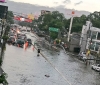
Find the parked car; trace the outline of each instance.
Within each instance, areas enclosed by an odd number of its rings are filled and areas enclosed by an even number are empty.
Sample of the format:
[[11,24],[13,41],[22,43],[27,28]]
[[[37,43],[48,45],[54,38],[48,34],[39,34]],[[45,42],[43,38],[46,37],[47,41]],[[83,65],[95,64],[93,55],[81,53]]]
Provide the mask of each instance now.
[[86,52],[80,52],[78,55],[79,59],[85,60],[86,58],[87,60]]
[[17,39],[16,41],[12,43],[12,44],[16,46],[23,47],[24,45],[24,43],[25,41],[21,39]]
[[91,68],[96,71],[100,72],[100,64],[95,64],[97,65],[92,65]]
[[15,40],[15,38],[14,37],[10,37],[7,41],[7,43],[11,43],[12,44]]
[[30,46],[32,44],[32,40],[29,38],[25,41],[29,41],[28,42]]

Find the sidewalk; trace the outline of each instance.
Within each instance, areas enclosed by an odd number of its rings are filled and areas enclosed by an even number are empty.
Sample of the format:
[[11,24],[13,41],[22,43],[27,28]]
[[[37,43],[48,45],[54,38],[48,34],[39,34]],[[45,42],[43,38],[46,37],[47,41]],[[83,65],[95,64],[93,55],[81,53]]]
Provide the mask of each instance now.
[[[50,49],[51,48],[52,48],[57,51],[59,50],[56,46],[52,46],[52,44],[51,44],[46,40],[42,41],[44,42],[43,45],[44,43],[46,47]],[[35,35],[37,39],[41,39],[37,34],[33,32],[34,33],[31,33]]]

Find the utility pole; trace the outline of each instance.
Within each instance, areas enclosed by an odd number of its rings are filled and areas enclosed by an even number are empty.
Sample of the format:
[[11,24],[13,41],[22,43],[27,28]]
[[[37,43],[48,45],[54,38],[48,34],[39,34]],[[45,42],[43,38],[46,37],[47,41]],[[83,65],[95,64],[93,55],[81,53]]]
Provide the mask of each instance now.
[[68,43],[70,39],[71,28],[72,28],[73,16],[71,18],[69,30],[68,37]]
[[7,19],[8,6],[6,6],[0,5],[0,9],[1,13],[0,17],[2,20],[1,24],[2,24],[1,37],[1,41],[0,41],[2,45],[1,46],[1,51],[0,58],[2,56],[3,50],[3,49],[5,42],[3,39],[3,38],[5,31],[4,29],[5,23]]
[[73,12],[71,14],[67,14],[73,16],[71,18],[69,30],[68,35],[68,41],[69,43],[71,31],[73,19],[75,15],[75,11],[71,11]]
[[[5,25],[5,23],[7,19],[8,6],[6,6],[0,5],[0,13],[1,11],[0,17],[2,20],[1,24],[2,24],[1,36],[1,40],[0,43],[1,41],[1,46],[0,59],[1,63],[0,64],[1,64],[0,67],[1,69],[2,61],[4,60],[2,60],[4,56],[4,52],[5,44],[5,40],[4,42],[2,38],[5,34],[5,30],[3,30],[3,29]],[[1,71],[0,69],[1,72],[3,71],[3,72],[4,73],[0,73],[0,77],[1,79],[3,75],[3,80],[1,80],[2,84],[2,85],[6,84],[4,85],[8,84],[6,81],[6,77],[4,76],[7,76],[3,74],[5,73],[3,70]],[[2,3],[5,3],[5,0],[1,0]],[[2,75],[2,76],[1,77],[1,75]]]

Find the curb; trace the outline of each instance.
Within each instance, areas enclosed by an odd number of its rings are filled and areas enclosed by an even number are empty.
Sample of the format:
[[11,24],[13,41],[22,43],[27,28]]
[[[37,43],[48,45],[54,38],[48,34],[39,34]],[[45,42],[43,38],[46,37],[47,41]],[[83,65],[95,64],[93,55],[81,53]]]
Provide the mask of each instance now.
[[[53,47],[56,51],[57,49],[50,44],[49,43],[49,42],[45,40],[46,44]],[[30,33],[33,33],[36,37],[37,39],[41,39],[40,38],[36,33],[32,32]]]

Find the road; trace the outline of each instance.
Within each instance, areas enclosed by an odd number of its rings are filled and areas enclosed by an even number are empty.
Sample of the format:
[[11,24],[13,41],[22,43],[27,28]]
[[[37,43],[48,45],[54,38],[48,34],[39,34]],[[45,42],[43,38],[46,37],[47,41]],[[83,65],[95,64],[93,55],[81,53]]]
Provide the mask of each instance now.
[[[50,51],[46,49],[43,48],[42,51],[43,55],[50,61],[48,62],[43,56],[37,57],[37,52],[35,49],[33,52],[32,47],[28,48],[26,51],[22,48],[14,47],[16,46],[7,45],[7,46],[4,58],[2,67],[7,74],[8,74],[8,78],[7,79],[9,83],[9,85],[100,85],[99,78],[100,80],[100,75],[96,72],[92,70],[91,70],[90,66],[86,66],[82,61],[80,61],[73,56],[68,56],[70,55],[65,54],[63,50],[59,51],[61,52],[59,53],[52,51]],[[31,38],[33,40],[33,44],[36,39],[33,34],[27,34],[27,36]],[[51,77],[46,77],[45,75],[49,75]],[[31,37],[32,36],[34,37]]]

